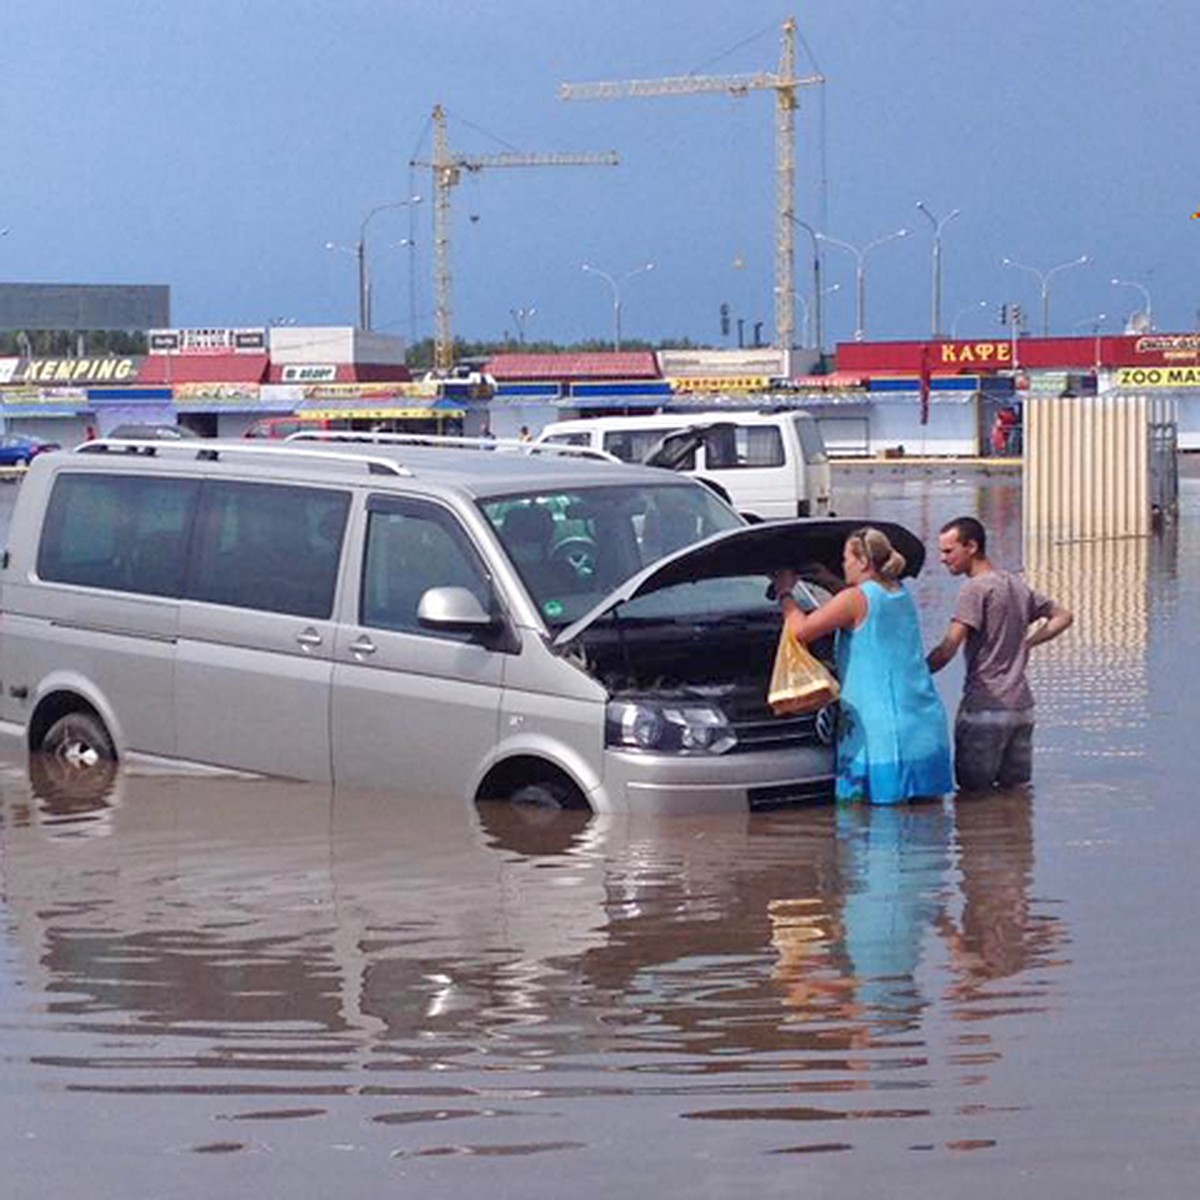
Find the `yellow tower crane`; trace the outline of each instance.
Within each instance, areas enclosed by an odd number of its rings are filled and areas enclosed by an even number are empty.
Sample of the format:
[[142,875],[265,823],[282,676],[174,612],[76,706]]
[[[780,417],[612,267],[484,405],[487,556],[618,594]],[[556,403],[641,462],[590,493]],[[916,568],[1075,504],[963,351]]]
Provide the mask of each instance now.
[[619,160],[616,152],[532,154],[513,152],[479,156],[454,153],[449,148],[444,108],[439,104],[433,108],[433,161],[413,160],[411,165],[432,168],[434,194],[434,255],[435,315],[434,368],[439,372],[447,372],[453,366],[451,240],[451,191],[461,181],[463,171],[477,172],[486,168],[509,167],[576,166],[618,165]]
[[780,63],[776,72],[710,76],[692,75],[643,80],[566,84],[561,86],[560,97],[567,100],[604,100],[720,92],[740,96],[759,89],[776,92],[776,198],[775,329],[777,346],[786,353],[792,348],[795,327],[794,280],[795,150],[795,115],[798,88],[825,83],[823,75],[796,76],[795,53],[796,21],[790,17],[783,25]]

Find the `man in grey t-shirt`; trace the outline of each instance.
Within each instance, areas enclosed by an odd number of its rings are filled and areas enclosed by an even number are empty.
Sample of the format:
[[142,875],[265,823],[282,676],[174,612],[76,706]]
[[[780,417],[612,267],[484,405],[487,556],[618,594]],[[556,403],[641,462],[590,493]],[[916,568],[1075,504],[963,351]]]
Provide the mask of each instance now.
[[943,526],[939,536],[940,558],[952,575],[965,576],[955,613],[941,642],[926,656],[930,671],[937,672],[965,645],[966,671],[963,694],[955,722],[955,772],[959,787],[969,791],[1028,783],[1032,767],[1033,697],[1025,675],[1029,649],[1056,637],[1071,625],[1073,617],[1067,609],[1029,587],[1021,577],[995,569],[986,556],[986,533],[981,523],[973,517],[959,517]]

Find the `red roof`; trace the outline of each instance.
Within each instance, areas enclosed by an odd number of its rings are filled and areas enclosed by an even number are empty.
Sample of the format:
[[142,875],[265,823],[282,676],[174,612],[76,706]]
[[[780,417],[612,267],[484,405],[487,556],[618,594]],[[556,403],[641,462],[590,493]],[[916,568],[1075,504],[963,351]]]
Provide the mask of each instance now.
[[262,383],[266,374],[269,360],[266,354],[217,354],[213,355],[149,355],[143,360],[137,383],[145,384],[208,383]]
[[656,356],[650,351],[614,352],[547,354],[500,354],[489,360],[484,371],[497,380],[552,381],[599,379],[643,379],[660,378]]

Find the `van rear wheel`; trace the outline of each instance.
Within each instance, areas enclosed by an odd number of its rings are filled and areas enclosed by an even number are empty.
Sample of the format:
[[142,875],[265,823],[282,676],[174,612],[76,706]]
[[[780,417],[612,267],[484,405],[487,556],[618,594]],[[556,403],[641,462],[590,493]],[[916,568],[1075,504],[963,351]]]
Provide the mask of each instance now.
[[38,747],[40,751],[77,770],[86,770],[102,762],[115,760],[115,749],[111,738],[101,721],[89,713],[78,711],[62,715],[48,727]]

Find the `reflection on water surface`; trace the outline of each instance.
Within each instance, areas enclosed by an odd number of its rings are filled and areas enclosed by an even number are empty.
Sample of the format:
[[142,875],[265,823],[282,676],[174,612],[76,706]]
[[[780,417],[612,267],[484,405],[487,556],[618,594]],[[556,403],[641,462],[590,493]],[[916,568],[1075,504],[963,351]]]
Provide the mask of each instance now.
[[[1120,1195],[1132,1160],[1150,1193],[1170,1194],[1194,1155],[1195,1074],[1182,1028],[1200,983],[1197,935],[1176,919],[1193,876],[1189,846],[1200,833],[1186,773],[1169,752],[1185,740],[1183,690],[1200,665],[1193,612],[1200,567],[1194,536],[1107,549],[1022,547],[1004,487],[877,480],[848,493],[842,511],[887,513],[929,537],[959,510],[991,513],[997,560],[1020,565],[1078,612],[1076,630],[1035,657],[1040,710],[1035,791],[898,809],[845,808],[647,821],[437,803],[430,800],[132,767],[82,788],[48,763],[13,761],[0,769],[0,1051],[4,1059],[6,1196],[278,1194],[376,1196],[406,1185],[414,1195],[709,1194],[833,1194]],[[957,587],[933,562],[916,587],[927,638],[940,634]],[[953,703],[954,671],[938,682]]]

